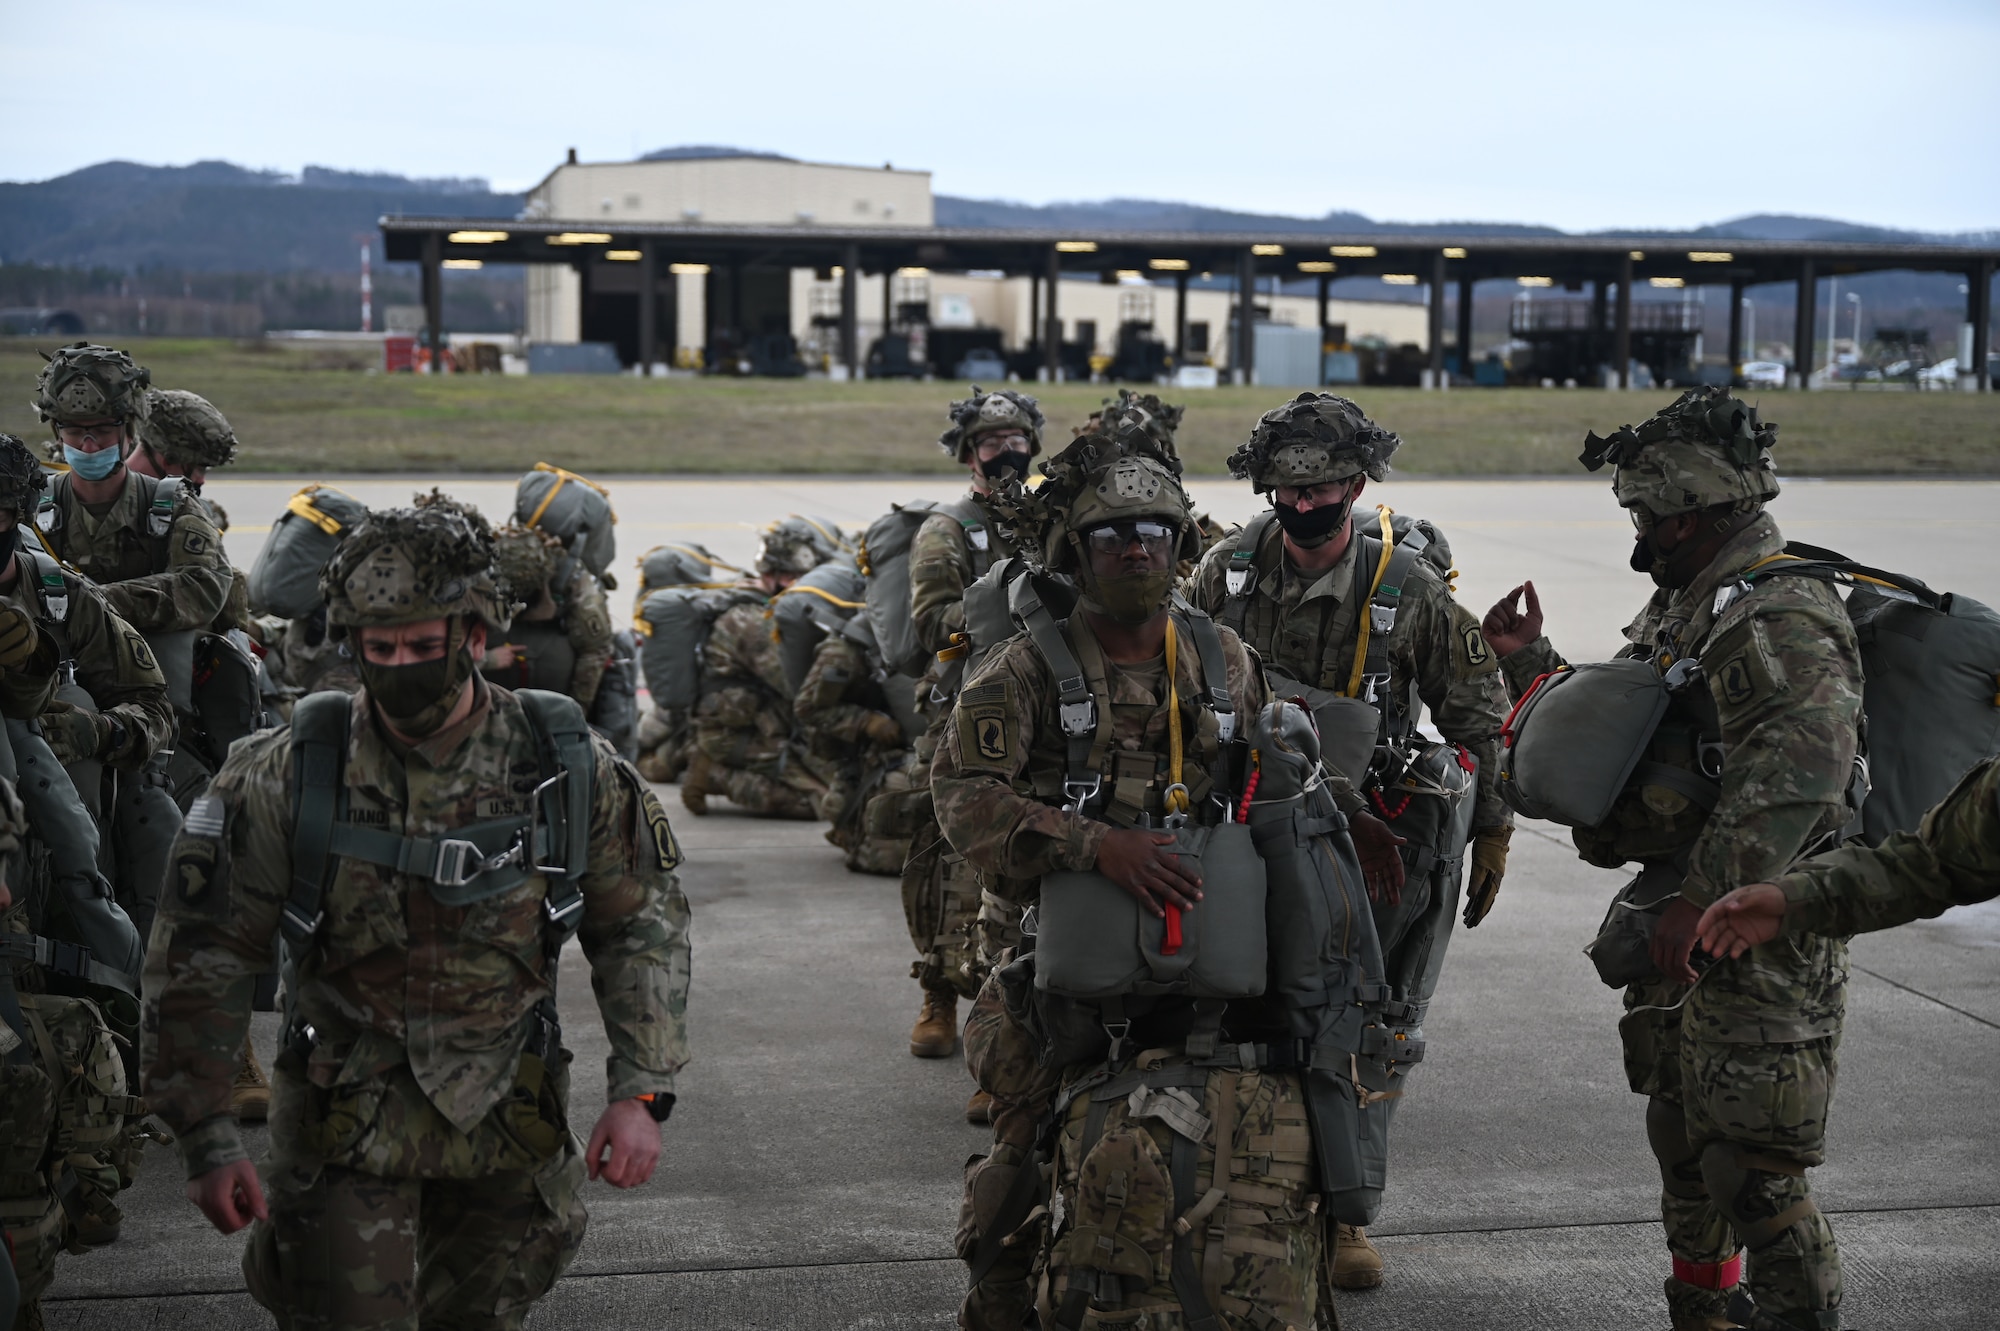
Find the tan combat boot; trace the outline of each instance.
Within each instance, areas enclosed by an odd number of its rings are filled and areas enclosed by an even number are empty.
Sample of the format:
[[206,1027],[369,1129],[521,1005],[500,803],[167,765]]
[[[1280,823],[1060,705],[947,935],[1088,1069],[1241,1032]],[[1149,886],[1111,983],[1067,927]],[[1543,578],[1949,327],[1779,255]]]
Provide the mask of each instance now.
[[681,797],[683,804],[691,813],[701,816],[709,812],[707,801],[711,764],[706,754],[695,752],[682,776]]
[[913,1056],[924,1058],[944,1058],[954,1052],[957,1036],[956,1007],[957,995],[953,990],[925,988],[923,1007],[911,1033],[910,1049]]
[[993,1097],[984,1090],[976,1090],[967,1103],[965,1110],[965,1117],[968,1123],[976,1125],[991,1125],[993,1117]]
[[246,1035],[242,1048],[238,1069],[232,1085],[231,1104],[235,1117],[240,1121],[262,1122],[267,1118],[271,1099],[270,1085],[257,1059],[250,1041]]
[[1337,1289],[1356,1290],[1374,1288],[1381,1283],[1383,1276],[1383,1262],[1380,1254],[1366,1235],[1362,1227],[1336,1223],[1331,1282]]
[[1736,1331],[1742,1324],[1728,1313],[1729,1291],[1701,1287],[1670,1277],[1665,1283],[1665,1292],[1669,1308],[1672,1331]]

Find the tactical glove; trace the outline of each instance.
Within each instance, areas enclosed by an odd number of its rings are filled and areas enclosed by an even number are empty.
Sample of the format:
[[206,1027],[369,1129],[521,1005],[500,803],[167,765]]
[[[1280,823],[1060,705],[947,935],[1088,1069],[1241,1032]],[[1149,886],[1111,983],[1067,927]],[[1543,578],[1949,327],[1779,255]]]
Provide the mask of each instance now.
[[99,757],[108,745],[112,733],[111,722],[100,713],[81,708],[66,702],[51,702],[40,718],[43,734],[58,762],[64,766]]
[[902,748],[907,740],[902,725],[889,715],[877,712],[869,715],[864,725],[863,736],[870,743],[887,748]]
[[39,637],[32,619],[14,606],[0,605],[0,668],[11,670],[20,668],[32,657],[39,643]]
[[1471,848],[1472,867],[1463,916],[1467,928],[1475,927],[1484,919],[1492,907],[1505,873],[1512,828],[1508,825],[1495,825],[1474,830]]

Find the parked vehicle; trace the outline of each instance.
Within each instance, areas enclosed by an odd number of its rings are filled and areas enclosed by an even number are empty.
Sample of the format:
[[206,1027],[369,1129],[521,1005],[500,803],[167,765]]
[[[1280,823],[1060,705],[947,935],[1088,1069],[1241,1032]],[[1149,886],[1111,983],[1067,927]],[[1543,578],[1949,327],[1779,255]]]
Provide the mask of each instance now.
[[1004,383],[1008,376],[1007,364],[998,351],[989,348],[977,347],[969,351],[958,363],[954,371],[954,378],[961,381],[997,383]]
[[1742,365],[1740,375],[1744,387],[1769,387],[1783,389],[1787,384],[1788,368],[1783,363],[1772,361],[1749,361]]

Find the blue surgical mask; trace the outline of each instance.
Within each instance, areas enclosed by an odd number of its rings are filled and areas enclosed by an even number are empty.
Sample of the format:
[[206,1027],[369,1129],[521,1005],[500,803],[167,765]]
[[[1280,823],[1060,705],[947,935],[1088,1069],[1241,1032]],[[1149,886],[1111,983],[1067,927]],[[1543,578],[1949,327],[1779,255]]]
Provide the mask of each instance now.
[[89,481],[101,481],[115,472],[122,462],[120,451],[114,447],[109,447],[90,453],[65,443],[63,450],[65,461],[76,475]]

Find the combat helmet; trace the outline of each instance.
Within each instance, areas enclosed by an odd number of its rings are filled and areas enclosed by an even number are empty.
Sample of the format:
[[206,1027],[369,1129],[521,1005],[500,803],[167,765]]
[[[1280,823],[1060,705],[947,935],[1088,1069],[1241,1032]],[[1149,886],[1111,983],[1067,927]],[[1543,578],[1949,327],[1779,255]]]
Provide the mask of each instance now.
[[145,393],[140,414],[140,440],[169,464],[186,469],[195,467],[218,468],[232,462],[239,443],[225,416],[203,397],[189,391],[154,388]]
[[1642,507],[1659,518],[1697,510],[1729,506],[1741,512],[1753,511],[1779,494],[1779,483],[1770,452],[1778,427],[1758,420],[1758,411],[1719,386],[1686,390],[1671,404],[1636,427],[1624,426],[1605,439],[1590,432],[1579,460],[1592,473],[1609,463],[1614,467],[1613,488],[1622,508]]
[[754,565],[757,574],[802,574],[835,557],[848,548],[848,543],[836,525],[795,514],[773,523],[763,531]]
[[1082,533],[1103,523],[1148,518],[1162,521],[1177,529],[1176,558],[1190,558],[1198,549],[1191,504],[1181,480],[1181,461],[1143,428],[1129,422],[1123,429],[1109,423],[1080,436],[1040,466],[1045,483],[1031,491],[1014,484],[995,497],[995,505],[1029,557],[1049,572],[1072,573],[1084,566]]
[[1353,401],[1331,393],[1306,392],[1263,415],[1248,438],[1226,461],[1232,476],[1252,480],[1255,493],[1265,493],[1280,486],[1305,487],[1366,475],[1370,480],[1382,481],[1390,471],[1389,460],[1401,444],[1399,436],[1374,424]]
[[519,608],[533,606],[556,573],[564,554],[564,547],[558,538],[543,529],[510,523],[494,533],[495,565],[500,594],[505,601]]
[[40,420],[60,426],[108,419],[127,423],[142,413],[144,390],[150,385],[150,372],[136,364],[127,353],[86,341],[65,345],[47,360],[38,378],[34,406]]
[[415,507],[371,510],[354,526],[320,576],[331,636],[342,637],[351,626],[389,626],[445,617],[465,617],[485,623],[490,629],[505,630],[512,617],[498,585],[493,531],[485,518],[469,506],[435,492],[419,498]]
[[14,434],[0,432],[0,509],[12,510],[19,519],[24,519],[37,508],[41,493],[47,488],[47,476],[26,443]]
[[1097,411],[1092,413],[1084,425],[1073,430],[1073,438],[1087,433],[1136,429],[1144,431],[1165,453],[1177,456],[1176,433],[1185,413],[1185,407],[1166,404],[1157,394],[1136,392],[1128,388],[1120,389],[1115,399],[1106,399]]
[[1010,389],[983,391],[975,384],[968,399],[952,402],[949,411],[952,423],[939,437],[939,446],[961,463],[969,461],[980,436],[1000,430],[1020,430],[1028,436],[1030,457],[1039,454],[1046,421],[1036,398]]

